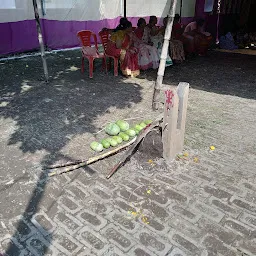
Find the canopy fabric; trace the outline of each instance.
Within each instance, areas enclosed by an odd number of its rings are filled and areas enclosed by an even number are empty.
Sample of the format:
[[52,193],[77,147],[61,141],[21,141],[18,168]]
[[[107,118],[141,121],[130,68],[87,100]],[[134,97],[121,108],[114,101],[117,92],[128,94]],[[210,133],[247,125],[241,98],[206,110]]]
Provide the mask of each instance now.
[[[104,27],[116,27],[120,18],[124,13],[124,0],[42,0],[44,5],[41,11],[41,0],[37,0],[40,14],[42,29],[44,37],[44,41],[48,48],[57,49],[78,46],[78,42],[76,34],[79,30],[89,29],[97,33]],[[32,0],[0,0],[0,32],[2,36],[0,38],[0,55],[31,50],[39,47],[37,36],[36,24],[34,18],[34,13]],[[167,14],[172,0],[127,0],[127,16],[135,26],[139,17],[147,17],[154,14],[158,17],[163,17]],[[196,0],[183,0],[183,6],[182,13],[185,23],[191,20],[194,16]],[[180,12],[180,0],[178,0],[178,4],[176,12]]]

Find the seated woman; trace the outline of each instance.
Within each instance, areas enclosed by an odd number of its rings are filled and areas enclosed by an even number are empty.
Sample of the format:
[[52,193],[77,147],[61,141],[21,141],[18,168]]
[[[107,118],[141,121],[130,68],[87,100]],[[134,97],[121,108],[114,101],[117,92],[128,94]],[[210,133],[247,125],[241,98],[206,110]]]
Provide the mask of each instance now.
[[200,55],[205,55],[209,47],[212,40],[212,37],[210,33],[204,31],[204,26],[205,22],[204,19],[197,19],[197,20],[188,24],[185,29],[183,34],[185,51],[188,53],[196,53]]
[[181,41],[182,43],[183,37],[182,35],[184,31],[183,24],[180,23],[180,16],[179,14],[175,14],[172,30],[172,39]]
[[150,45],[145,37],[145,35],[144,31],[146,26],[146,22],[144,18],[139,18],[137,26],[138,26],[134,32],[134,43],[135,47],[139,49],[139,56],[138,54],[139,60],[139,65],[140,69],[145,70],[150,68],[157,69],[159,66],[159,56],[158,51],[156,47]]
[[[180,40],[175,39],[174,35],[172,32],[172,37],[170,40],[170,44],[169,46],[171,59],[177,63],[180,63],[184,61],[185,59],[185,55],[184,51],[183,44]],[[165,30],[167,25],[168,19],[168,17],[167,17],[163,19],[164,28]],[[175,14],[174,22],[174,26],[177,21],[177,18],[179,22],[179,14],[177,17]]]
[[112,33],[109,40],[106,51],[107,54],[120,58],[120,68],[123,74],[123,75],[128,76],[135,77],[139,75],[140,73],[138,62],[138,51],[134,46],[133,48],[132,33],[132,26],[131,22],[127,21],[126,21],[115,29]]
[[[155,16],[150,16],[149,24],[145,27],[144,34],[144,40],[154,46],[158,49],[159,56],[161,56],[162,48],[163,47],[164,35],[165,28],[163,27],[159,28],[156,26],[157,22],[157,17]],[[174,65],[173,64],[172,60],[169,55],[169,54],[167,55],[166,66]]]

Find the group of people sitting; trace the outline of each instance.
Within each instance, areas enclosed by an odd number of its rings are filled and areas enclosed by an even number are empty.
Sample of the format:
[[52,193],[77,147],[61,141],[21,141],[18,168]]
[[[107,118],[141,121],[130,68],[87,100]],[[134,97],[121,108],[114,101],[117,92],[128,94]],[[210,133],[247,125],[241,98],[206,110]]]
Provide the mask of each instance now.
[[[148,25],[144,18],[139,18],[136,30],[132,27],[132,23],[125,18],[120,18],[120,24],[113,30],[109,29],[110,35],[106,51],[108,55],[114,56],[120,58],[120,68],[124,76],[136,77],[140,74],[140,70],[146,70],[151,68],[156,69],[159,67],[161,53],[163,45],[165,31],[168,20],[167,16],[163,21],[163,26],[161,27],[156,26],[158,21],[156,16],[151,16]],[[179,63],[185,60],[185,54],[195,53],[203,55],[206,53],[211,40],[211,35],[203,31],[204,20],[200,19],[187,25],[185,30],[180,22],[180,17],[177,13],[175,16],[170,43],[169,51],[166,62],[166,66],[173,65],[173,61]]]

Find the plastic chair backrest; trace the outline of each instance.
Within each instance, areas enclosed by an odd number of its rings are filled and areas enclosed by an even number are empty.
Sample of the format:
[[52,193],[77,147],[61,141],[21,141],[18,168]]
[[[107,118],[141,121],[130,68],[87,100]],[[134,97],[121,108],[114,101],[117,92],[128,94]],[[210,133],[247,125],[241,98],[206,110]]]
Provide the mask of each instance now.
[[99,31],[99,35],[101,39],[102,44],[104,48],[104,51],[106,51],[109,38],[109,33],[110,35],[109,31],[105,30],[100,32]]
[[98,47],[96,34],[91,31],[87,30],[82,30],[84,31],[79,31],[77,34],[77,35],[80,40],[82,44],[82,46],[87,46],[91,47],[92,43],[91,45],[91,38],[92,36],[94,40],[94,44],[97,50],[98,50]]

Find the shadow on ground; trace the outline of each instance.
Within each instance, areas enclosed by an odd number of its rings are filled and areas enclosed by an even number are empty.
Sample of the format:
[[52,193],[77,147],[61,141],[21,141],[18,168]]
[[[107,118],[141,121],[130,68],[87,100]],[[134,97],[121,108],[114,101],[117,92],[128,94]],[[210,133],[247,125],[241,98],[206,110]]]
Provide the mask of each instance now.
[[[80,53],[77,51],[61,54],[48,55],[49,72],[51,76],[51,81],[47,84],[43,82],[43,72],[40,57],[16,60],[1,63],[1,82],[1,117],[3,120],[10,119],[15,122],[14,127],[10,128],[8,142],[8,146],[15,145],[24,153],[28,153],[45,152],[46,153],[37,169],[42,170],[42,166],[50,165],[61,159],[68,161],[74,160],[64,155],[60,152],[69,142],[71,137],[87,133],[93,133],[98,130],[93,124],[97,117],[109,112],[109,109],[121,109],[130,108],[132,104],[142,101],[141,88],[138,84],[125,83],[121,76],[113,77],[113,71],[107,75],[100,71],[100,64],[99,62],[94,74],[94,79],[89,79],[87,71],[82,76],[79,69],[80,67]],[[20,248],[16,245],[15,241],[26,248],[25,243],[22,239],[30,233],[31,221],[37,210],[44,193],[44,189],[48,181],[46,172],[42,171],[39,175],[37,183],[33,191],[23,214],[15,225],[16,230],[5,253],[8,255],[19,255]],[[34,237],[30,244],[39,255],[45,255],[52,240],[51,234],[43,234],[48,238],[43,245],[41,240]],[[13,184],[4,186],[4,190],[9,189]],[[94,171],[86,167],[86,171],[92,174]]]
[[[224,53],[214,51],[210,51],[206,57],[200,57],[190,58],[183,63],[172,67],[168,67],[164,79],[164,83],[176,85],[181,81],[190,83],[190,87],[197,89],[220,94],[232,95],[244,98],[252,99],[256,99],[256,74],[255,70],[256,64],[256,56],[248,55]],[[150,72],[147,76],[148,79],[155,80],[156,76],[155,72]]]

